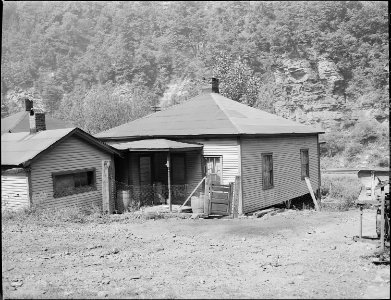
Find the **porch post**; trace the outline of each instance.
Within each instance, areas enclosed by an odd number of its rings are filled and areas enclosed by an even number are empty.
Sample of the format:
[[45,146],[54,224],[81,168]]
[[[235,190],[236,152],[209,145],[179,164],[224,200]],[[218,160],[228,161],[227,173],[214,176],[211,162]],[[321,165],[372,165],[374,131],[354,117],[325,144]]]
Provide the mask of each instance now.
[[169,208],[170,212],[172,212],[172,208],[171,193],[171,173],[170,166],[171,162],[170,151],[168,151],[167,155],[167,159],[168,177],[168,198]]

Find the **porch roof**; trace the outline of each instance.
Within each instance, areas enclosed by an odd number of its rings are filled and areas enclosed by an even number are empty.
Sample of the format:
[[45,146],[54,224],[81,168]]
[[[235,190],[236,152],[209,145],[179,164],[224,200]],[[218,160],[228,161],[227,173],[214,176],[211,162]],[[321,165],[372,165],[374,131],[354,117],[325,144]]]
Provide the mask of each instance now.
[[119,150],[140,151],[160,151],[177,152],[202,149],[204,145],[198,144],[179,142],[166,139],[146,139],[142,140],[127,142],[118,142],[112,143],[108,142],[108,144],[114,148]]

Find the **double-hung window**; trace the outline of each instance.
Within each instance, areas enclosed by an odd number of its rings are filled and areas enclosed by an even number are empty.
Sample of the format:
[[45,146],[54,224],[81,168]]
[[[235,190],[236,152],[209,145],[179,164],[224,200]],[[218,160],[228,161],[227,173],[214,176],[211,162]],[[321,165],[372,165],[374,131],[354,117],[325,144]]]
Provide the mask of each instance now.
[[303,180],[306,178],[304,177],[309,177],[309,153],[308,149],[302,149],[300,150],[301,168],[301,179]]
[[274,184],[273,175],[273,157],[272,153],[268,153],[266,154],[262,154],[262,175],[263,189],[269,189],[273,188]]

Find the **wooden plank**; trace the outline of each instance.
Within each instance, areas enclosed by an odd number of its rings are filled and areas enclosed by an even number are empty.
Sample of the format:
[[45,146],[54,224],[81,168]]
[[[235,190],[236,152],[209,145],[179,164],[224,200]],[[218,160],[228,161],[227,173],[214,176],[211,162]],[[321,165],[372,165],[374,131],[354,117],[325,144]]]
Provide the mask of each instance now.
[[311,195],[313,201],[315,206],[315,208],[318,212],[320,209],[316,199],[313,191],[311,186],[310,179],[307,177],[305,177],[305,179],[306,183]]
[[229,186],[229,193],[228,202],[229,200],[228,207],[228,215],[231,215],[232,213],[232,209],[233,193],[233,183],[230,183]]
[[212,191],[212,195],[211,196],[213,200],[227,200],[228,202],[229,197],[229,193],[227,192],[218,192]]
[[381,230],[380,243],[381,241],[380,248],[381,246],[380,251],[383,252],[384,252],[384,248],[385,234],[385,220],[384,216],[385,212],[385,195],[384,186],[382,186],[381,189]]
[[205,182],[204,201],[204,214],[207,216],[209,216],[211,210],[210,209],[210,203],[211,205],[210,196],[210,183],[211,181],[210,176],[206,176],[205,178]]
[[267,214],[272,212],[278,209],[274,208],[269,208],[271,209],[266,209],[252,213],[254,214],[252,215],[258,218],[260,218]]
[[168,195],[169,211],[172,212],[172,203],[171,186],[171,155],[169,151],[168,150],[167,156],[167,160],[168,178]]
[[240,189],[240,176],[236,176],[235,179],[233,197],[232,212],[233,218],[237,218],[239,213],[239,207]]
[[212,184],[212,187],[213,191],[228,192],[229,190],[229,185],[225,186],[221,185],[216,185]]
[[213,203],[212,201],[211,206],[211,214],[228,215],[229,215],[229,211],[228,210],[229,206],[225,205],[227,204]]
[[112,213],[112,208],[110,204],[110,194],[111,196],[110,188],[111,190],[110,183],[110,167],[111,161],[109,160],[102,160],[102,201],[103,211],[107,213]]
[[217,199],[211,199],[211,202],[214,203],[223,204],[228,206],[230,203],[229,199],[225,200],[219,199],[215,200]]

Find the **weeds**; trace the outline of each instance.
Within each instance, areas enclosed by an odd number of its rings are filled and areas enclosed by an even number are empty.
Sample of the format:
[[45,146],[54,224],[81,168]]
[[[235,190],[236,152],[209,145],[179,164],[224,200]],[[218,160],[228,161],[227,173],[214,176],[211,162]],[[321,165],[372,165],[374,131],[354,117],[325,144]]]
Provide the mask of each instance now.
[[146,213],[142,210],[136,211],[126,212],[122,214],[107,214],[102,212],[102,207],[92,202],[89,207],[79,207],[75,205],[70,207],[60,208],[45,208],[42,206],[35,205],[28,209],[16,211],[6,210],[8,211],[3,211],[2,218],[3,223],[15,222],[21,224],[29,224],[33,223],[46,226],[55,226],[66,223],[90,223],[105,224],[119,222],[141,222],[147,220],[153,220],[175,218],[188,218],[188,216],[179,213],[155,212],[150,212]]
[[338,210],[342,211],[347,210],[354,205],[355,202],[358,198],[361,191],[362,185],[359,179],[354,176],[332,175],[323,175],[322,180],[321,193],[323,198],[327,198],[337,200],[335,207]]

